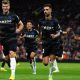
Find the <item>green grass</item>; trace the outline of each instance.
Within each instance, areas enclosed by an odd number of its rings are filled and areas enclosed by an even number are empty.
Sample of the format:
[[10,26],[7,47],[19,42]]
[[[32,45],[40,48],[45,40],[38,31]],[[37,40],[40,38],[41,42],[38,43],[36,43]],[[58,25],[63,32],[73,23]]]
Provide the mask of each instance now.
[[[21,62],[19,66],[17,66],[16,73],[16,80],[48,80],[48,78],[49,66],[45,67],[42,63],[37,63],[37,74],[35,75],[32,74],[32,71],[29,63],[25,62]],[[80,64],[78,63],[58,63],[58,64],[60,71],[59,73],[53,73],[53,80],[80,80]],[[6,66],[8,71],[6,72],[1,72],[0,70],[0,80],[8,80],[8,79],[10,75],[10,69]]]

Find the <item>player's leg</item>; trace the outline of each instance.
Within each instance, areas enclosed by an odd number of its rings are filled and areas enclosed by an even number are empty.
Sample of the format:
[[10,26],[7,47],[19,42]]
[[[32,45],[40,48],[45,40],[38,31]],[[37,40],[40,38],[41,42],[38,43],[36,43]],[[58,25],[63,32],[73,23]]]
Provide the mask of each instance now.
[[49,80],[53,80],[52,77],[52,73],[56,67],[57,71],[58,69],[57,65],[55,61],[56,60],[56,56],[61,57],[62,55],[63,50],[62,45],[58,44],[54,45],[53,44],[53,48],[51,48],[52,52],[51,50],[52,54],[50,54],[50,65],[49,76]]
[[[53,80],[52,77],[52,73],[53,67],[52,69],[53,62],[55,58],[55,56],[51,55],[52,52],[52,48],[50,47],[53,47],[49,44],[44,44],[43,47],[43,63],[46,67],[48,64],[50,60],[50,62],[49,75],[49,80]],[[48,42],[47,41],[47,43],[48,43]]]
[[4,59],[1,65],[1,71],[7,71],[4,67],[6,62]]
[[4,49],[1,51],[3,60],[1,67],[1,71],[7,71],[4,67],[6,62],[7,64],[10,68],[10,62],[9,57],[7,51],[6,44],[5,42]]
[[45,48],[43,51],[43,63],[46,67],[47,66],[49,62],[49,58],[48,49],[46,50]]
[[31,52],[30,57],[31,61],[32,59],[31,64],[33,72],[33,74],[36,74],[36,53],[35,52]]
[[1,51],[2,55],[3,61],[1,65],[1,71],[7,71],[4,67],[6,62],[4,53],[2,52]]
[[48,65],[49,61],[49,56],[48,49],[44,48],[43,51],[43,63],[46,67]]
[[53,72],[59,72],[59,70],[56,59],[55,58],[53,66],[54,70]]
[[46,67],[48,65],[49,61],[49,45],[44,44],[43,47],[42,55],[43,61],[43,63]]
[[6,55],[3,59],[3,61],[1,67],[1,71],[8,71],[4,68],[6,63],[7,63],[7,64],[10,69],[10,60],[8,55]]
[[32,61],[31,66],[32,64],[33,74],[36,74],[36,58],[37,46],[36,44],[32,44],[34,45],[30,47],[30,51],[31,53],[30,54],[30,58]]
[[9,53],[10,57],[10,64],[11,68],[10,66],[11,72],[11,74],[10,79],[13,80],[15,79],[15,75],[16,65],[16,61],[15,56],[16,58],[16,53],[14,51],[10,51],[10,55]]
[[49,56],[44,56],[43,59],[43,63],[46,67],[48,65],[49,61]]
[[54,68],[54,62],[56,58],[56,57],[55,53],[57,49],[56,50],[56,46],[52,43],[54,42],[50,42],[49,49],[48,47],[49,55],[50,64],[49,73],[49,80],[53,80],[52,75]]
[[12,80],[16,79],[15,78],[16,65],[16,54],[17,42],[16,41],[12,41],[10,42],[9,43],[9,50],[10,62],[11,75],[9,79]]
[[52,78],[52,74],[54,69],[53,65],[54,67],[54,62],[56,58],[56,56],[54,55],[50,55],[50,63],[49,74],[49,80],[53,80]]
[[16,57],[15,59],[16,55],[16,52],[12,51],[11,50],[9,55],[10,57],[10,65],[11,71],[11,75],[9,79],[12,80],[16,79],[15,78],[15,74],[16,66]]
[[62,44],[58,44],[58,47],[56,51],[55,52],[56,58],[54,61],[54,66],[53,64],[54,71],[52,72],[59,72],[59,70],[56,59],[62,59],[61,58],[63,53],[63,49]]

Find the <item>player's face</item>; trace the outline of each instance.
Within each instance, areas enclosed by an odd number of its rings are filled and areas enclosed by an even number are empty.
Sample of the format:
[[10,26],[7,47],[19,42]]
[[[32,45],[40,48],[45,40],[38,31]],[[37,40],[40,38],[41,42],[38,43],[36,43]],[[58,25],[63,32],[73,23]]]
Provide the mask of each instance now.
[[28,29],[32,29],[33,26],[31,22],[27,22],[26,27]]
[[44,7],[44,15],[48,17],[50,14],[51,16],[52,10],[50,7]]
[[10,6],[10,4],[2,4],[2,9],[4,14],[5,13],[9,12]]

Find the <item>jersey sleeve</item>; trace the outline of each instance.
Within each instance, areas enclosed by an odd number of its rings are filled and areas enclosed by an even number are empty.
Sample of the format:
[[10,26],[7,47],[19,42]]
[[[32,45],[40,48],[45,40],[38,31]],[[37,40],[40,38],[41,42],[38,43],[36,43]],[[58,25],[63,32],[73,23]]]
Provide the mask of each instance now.
[[40,19],[39,21],[38,26],[38,30],[40,34],[42,32],[41,21]]
[[18,24],[20,20],[18,16],[16,14],[15,16],[15,22]]
[[58,32],[62,33],[62,29],[58,21],[56,21],[55,24],[55,28],[56,32]]
[[39,31],[34,29],[35,31],[36,36],[40,35],[39,34]]

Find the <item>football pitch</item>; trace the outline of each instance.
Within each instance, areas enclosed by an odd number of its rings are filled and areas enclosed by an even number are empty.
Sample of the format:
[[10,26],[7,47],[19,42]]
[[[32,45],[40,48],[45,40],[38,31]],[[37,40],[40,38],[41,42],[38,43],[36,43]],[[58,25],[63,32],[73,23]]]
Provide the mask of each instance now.
[[[16,73],[16,79],[14,80],[48,80],[49,64],[46,68],[42,63],[37,63],[37,74],[35,75],[32,74],[32,71],[29,63],[25,62],[20,62],[20,64],[21,65],[17,66]],[[80,64],[78,63],[58,63],[59,68],[60,72],[58,73],[53,73],[53,80],[80,80]],[[8,80],[8,79],[10,75],[10,69],[6,66],[5,66],[7,70],[8,71],[4,72],[0,71],[0,80]],[[0,64],[1,66],[1,61]]]

